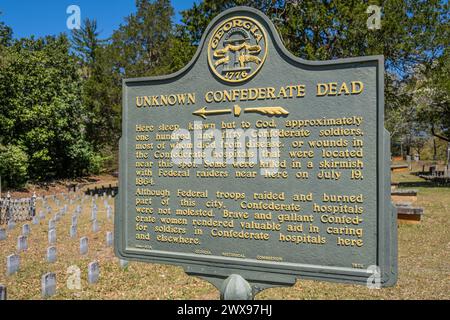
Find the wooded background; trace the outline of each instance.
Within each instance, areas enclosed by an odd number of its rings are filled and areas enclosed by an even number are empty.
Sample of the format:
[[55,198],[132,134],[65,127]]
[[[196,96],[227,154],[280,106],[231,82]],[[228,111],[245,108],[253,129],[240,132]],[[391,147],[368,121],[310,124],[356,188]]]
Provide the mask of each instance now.
[[[448,1],[429,0],[343,1],[312,0],[306,1],[230,1],[210,0],[202,1],[182,13],[181,23],[174,23],[174,9],[168,0],[136,0],[137,13],[124,17],[123,22],[109,39],[101,39],[96,20],[84,20],[81,28],[70,34],[33,38],[13,39],[13,30],[0,20],[0,172],[3,187],[20,187],[29,182],[83,176],[117,168],[118,139],[121,133],[121,82],[123,78],[159,75],[175,72],[187,64],[194,54],[204,31],[211,19],[226,9],[240,5],[245,5],[261,10],[272,20],[279,32],[287,49],[297,56],[309,60],[324,60],[371,55],[385,55],[385,87],[386,127],[391,133],[393,154],[409,155],[416,154],[423,159],[446,160],[448,144],[450,140],[450,90],[449,19],[450,13]],[[369,31],[367,7],[373,4],[382,8],[381,29]]]

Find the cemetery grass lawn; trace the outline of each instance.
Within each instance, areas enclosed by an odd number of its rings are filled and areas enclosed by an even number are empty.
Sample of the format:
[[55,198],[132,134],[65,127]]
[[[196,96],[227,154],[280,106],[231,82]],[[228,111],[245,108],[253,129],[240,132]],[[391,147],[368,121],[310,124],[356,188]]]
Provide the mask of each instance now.
[[[57,224],[57,262],[53,264],[46,263],[47,233],[49,215],[38,225],[30,225],[32,230],[28,240],[29,251],[20,253],[20,271],[15,275],[6,277],[6,256],[16,252],[17,239],[21,230],[21,223],[8,233],[7,241],[0,241],[0,282],[8,287],[8,299],[41,299],[40,286],[41,276],[47,272],[56,272],[57,282],[57,294],[50,299],[219,299],[219,293],[211,284],[197,278],[186,276],[181,268],[170,266],[130,262],[128,269],[122,270],[112,248],[106,246],[106,231],[113,231],[113,222],[107,220],[103,200],[99,198],[97,202],[99,210],[98,215],[100,231],[94,234],[91,229],[89,201],[85,201],[82,214],[79,218],[77,238],[69,238],[70,220],[77,204],[69,205],[69,211]],[[300,280],[292,288],[276,288],[267,290],[257,295],[255,299],[450,299],[450,188],[426,186],[412,188],[418,190],[418,200],[415,205],[424,207],[425,213],[422,223],[417,225],[400,225],[398,230],[399,234],[399,279],[396,287],[379,290],[353,285]],[[69,290],[66,285],[69,275],[66,268],[73,265],[81,269],[81,290]],[[87,271],[88,263],[98,259],[100,266],[100,278],[97,284],[91,285],[87,284]],[[89,236],[89,253],[82,258],[79,254],[79,239],[84,236]],[[421,182],[422,180],[411,175],[403,173],[394,175],[393,180],[405,182]],[[37,212],[41,210],[39,200]],[[49,201],[50,205],[55,208],[53,202]],[[109,200],[110,206],[114,202]]]
[[[399,274],[398,281],[395,287],[378,290],[374,289],[369,289],[364,286],[298,280],[292,291],[287,288],[270,289],[262,292],[256,298],[265,299],[396,299],[450,299],[450,187],[414,186],[418,185],[425,185],[423,179],[406,173],[393,174],[393,180],[405,184],[407,189],[414,189],[418,191],[418,201],[412,205],[424,208],[424,215],[420,224],[400,224],[398,230],[398,264]],[[404,188],[401,184],[399,188]]]

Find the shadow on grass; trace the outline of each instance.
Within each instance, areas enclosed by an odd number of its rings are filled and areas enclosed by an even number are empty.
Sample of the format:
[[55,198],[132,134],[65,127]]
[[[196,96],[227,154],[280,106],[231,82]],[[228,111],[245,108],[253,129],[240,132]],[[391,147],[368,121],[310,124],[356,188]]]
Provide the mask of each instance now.
[[420,187],[425,188],[450,188],[450,183],[447,182],[445,183],[430,181],[416,181],[412,182],[400,182],[398,185],[399,188],[416,188]]

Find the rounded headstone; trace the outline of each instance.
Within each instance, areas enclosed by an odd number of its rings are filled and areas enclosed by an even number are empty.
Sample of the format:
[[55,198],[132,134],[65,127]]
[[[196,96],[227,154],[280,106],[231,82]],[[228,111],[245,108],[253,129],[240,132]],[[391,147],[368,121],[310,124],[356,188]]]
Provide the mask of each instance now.
[[2,228],[0,228],[0,241],[6,240],[7,238],[7,234],[6,229]]
[[52,246],[47,248],[47,261],[48,263],[52,263],[56,262],[57,256],[57,250],[55,246]]
[[241,276],[236,274],[232,274],[224,281],[221,287],[221,300],[253,300],[253,294],[252,289],[249,283]]
[[3,300],[7,300],[7,289],[5,285],[0,284],[0,301]]
[[9,276],[19,271],[20,259],[20,258],[18,255],[14,254],[7,256],[6,271],[7,276]]
[[52,296],[56,293],[56,274],[54,273],[49,272],[49,273],[44,274],[41,279],[41,285],[42,297],[44,298]]
[[88,282],[91,284],[97,283],[99,278],[99,263],[96,261],[89,263],[88,268]]

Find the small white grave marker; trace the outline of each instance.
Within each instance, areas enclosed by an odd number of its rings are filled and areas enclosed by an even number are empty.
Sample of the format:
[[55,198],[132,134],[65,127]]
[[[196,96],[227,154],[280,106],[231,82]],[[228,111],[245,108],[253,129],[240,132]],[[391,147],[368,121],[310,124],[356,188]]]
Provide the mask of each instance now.
[[80,254],[83,255],[87,254],[88,250],[88,238],[86,237],[84,237],[80,239]]
[[42,296],[44,298],[53,296],[56,292],[56,274],[50,272],[43,275],[41,280],[41,284]]

